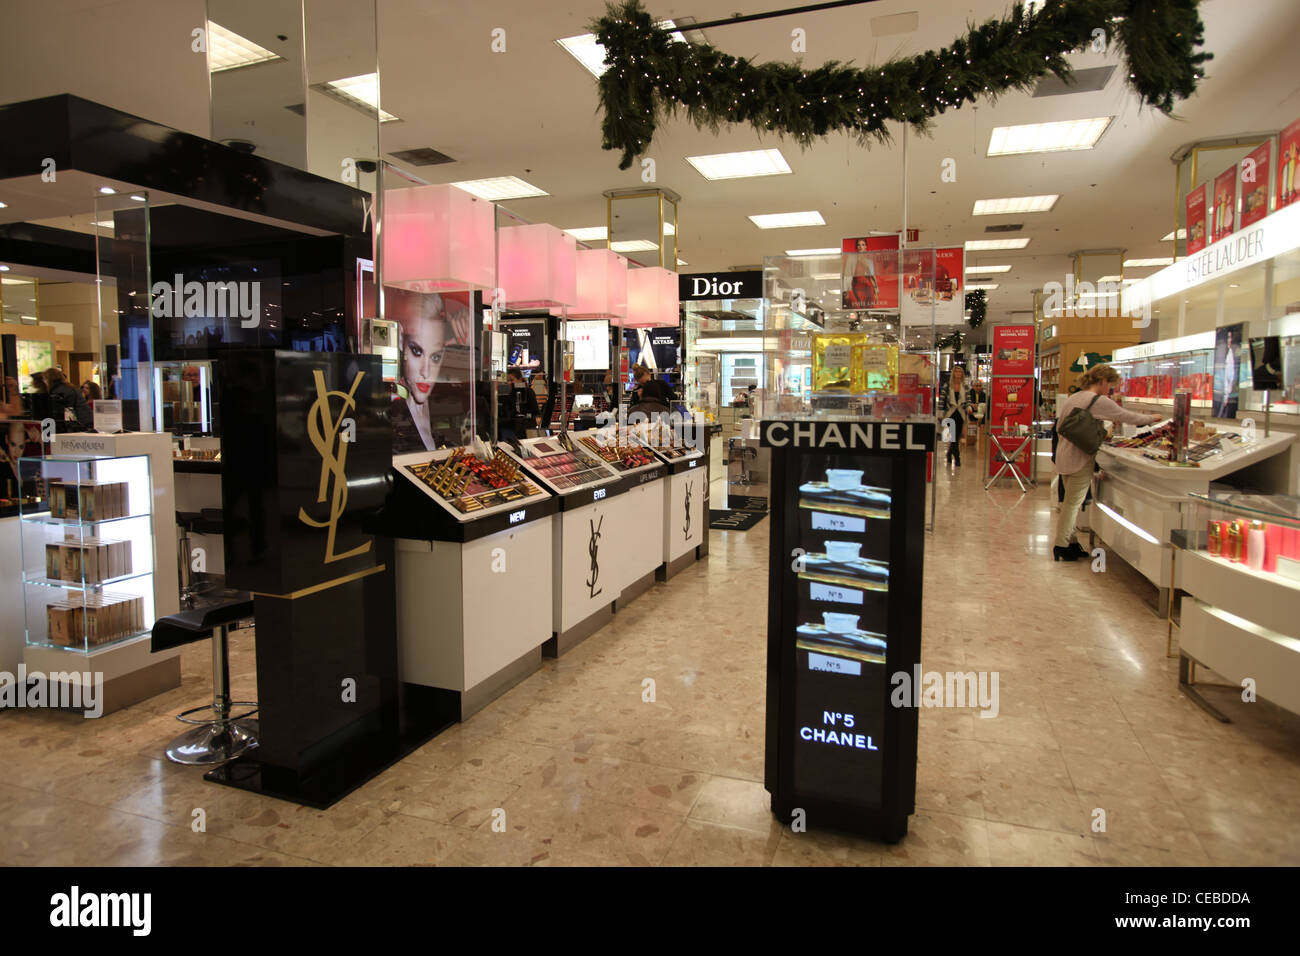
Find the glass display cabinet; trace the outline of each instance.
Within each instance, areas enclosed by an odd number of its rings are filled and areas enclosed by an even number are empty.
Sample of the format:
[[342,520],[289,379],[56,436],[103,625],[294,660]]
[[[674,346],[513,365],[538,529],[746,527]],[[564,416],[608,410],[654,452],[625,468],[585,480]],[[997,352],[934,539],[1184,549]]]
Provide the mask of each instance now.
[[154,546],[151,521],[152,487],[148,455],[97,458],[64,456],[20,459],[24,480],[42,485],[48,510],[24,509],[21,515],[23,583],[27,644],[85,653],[148,634],[154,622]]

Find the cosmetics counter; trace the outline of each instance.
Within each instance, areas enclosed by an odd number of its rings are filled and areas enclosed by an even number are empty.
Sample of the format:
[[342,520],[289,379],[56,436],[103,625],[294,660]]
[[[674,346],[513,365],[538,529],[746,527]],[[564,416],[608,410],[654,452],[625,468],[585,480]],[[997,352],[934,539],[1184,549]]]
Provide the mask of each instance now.
[[442,690],[449,717],[463,720],[540,666],[543,644],[550,639],[552,521],[558,502],[500,448],[493,450],[480,446],[394,456],[395,479],[391,525],[395,539],[398,646],[402,681]]
[[1264,462],[1288,450],[1295,435],[1279,432],[1266,437],[1258,431],[1252,436],[1246,429],[1193,422],[1187,464],[1169,463],[1169,423],[1162,423],[1132,435],[1112,437],[1098,452],[1097,460],[1102,472],[1095,478],[1094,493],[1097,505],[1090,520],[1094,535],[1151,581],[1158,588],[1161,613],[1167,610],[1172,578],[1171,534],[1188,526],[1188,494],[1208,494],[1212,482],[1221,482],[1254,465]]
[[1238,685],[1248,678],[1254,681],[1257,696],[1300,714],[1300,628],[1295,611],[1300,605],[1300,497],[1213,492],[1188,496],[1188,529],[1174,533],[1175,561],[1174,585],[1181,594],[1177,630],[1180,659],[1180,685],[1186,693],[1213,714],[1225,720],[1195,689],[1195,666],[1199,664]]

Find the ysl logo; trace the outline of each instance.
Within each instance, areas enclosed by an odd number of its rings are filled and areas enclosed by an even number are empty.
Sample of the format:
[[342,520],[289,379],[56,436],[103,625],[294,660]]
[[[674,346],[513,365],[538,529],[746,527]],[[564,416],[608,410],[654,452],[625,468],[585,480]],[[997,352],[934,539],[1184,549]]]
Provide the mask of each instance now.
[[[321,458],[321,467],[317,503],[324,503],[332,482],[329,518],[319,521],[309,516],[304,508],[299,508],[298,517],[302,523],[315,528],[328,528],[328,532],[324,562],[326,564],[368,552],[373,542],[368,542],[342,554],[335,554],[334,550],[338,519],[346,509],[348,494],[345,466],[349,442],[339,440],[340,427],[348,411],[356,408],[355,393],[365,373],[358,372],[349,391],[327,390],[322,369],[313,371],[317,396],[308,413],[308,436]],[[341,398],[344,403],[336,419],[331,415],[330,400],[335,397]]]
[[588,549],[590,558],[590,576],[586,583],[589,588],[589,597],[594,597],[604,589],[596,589],[599,572],[597,556],[599,547],[599,541],[604,518],[603,514],[598,524],[589,518],[589,523],[591,530]]
[[684,540],[689,539],[690,535],[691,521],[691,502],[693,491],[693,481],[688,484],[684,500],[685,506],[685,523],[683,528],[684,536]]

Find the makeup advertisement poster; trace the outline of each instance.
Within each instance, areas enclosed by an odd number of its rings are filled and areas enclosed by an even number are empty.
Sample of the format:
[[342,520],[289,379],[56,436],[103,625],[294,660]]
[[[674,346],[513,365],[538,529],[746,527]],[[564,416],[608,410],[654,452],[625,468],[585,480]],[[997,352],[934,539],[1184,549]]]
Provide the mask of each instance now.
[[1214,359],[1214,384],[1212,414],[1218,418],[1236,418],[1242,371],[1242,335],[1244,326],[1241,322],[1216,329]]
[[899,237],[895,235],[848,238],[842,240],[842,307],[847,310],[897,310],[899,306]]
[[1236,186],[1237,168],[1235,164],[1215,178],[1213,185],[1213,224],[1211,241],[1216,242],[1234,232],[1236,217]]
[[1266,142],[1255,149],[1241,162],[1241,198],[1240,228],[1244,228],[1264,218],[1268,213],[1268,191],[1270,179],[1270,143]]
[[1276,199],[1276,208],[1280,209],[1295,202],[1300,196],[1300,118],[1279,132],[1279,142]]
[[992,375],[1034,375],[1036,325],[1004,325],[993,327],[993,342]]
[[475,426],[470,417],[473,378],[471,338],[472,322],[468,292],[417,292],[390,286],[385,289],[386,318],[399,322],[400,342],[397,387],[390,414],[395,454],[469,443]]
[[961,325],[964,319],[963,271],[964,248],[906,250],[903,253],[903,294],[899,317],[903,325],[940,325]]
[[1187,240],[1187,254],[1191,255],[1205,248],[1207,244],[1208,234],[1206,219],[1206,186],[1203,184],[1190,192],[1185,199]]
[[524,371],[543,369],[545,365],[546,326],[544,321],[501,322],[500,329],[507,335],[508,368]]

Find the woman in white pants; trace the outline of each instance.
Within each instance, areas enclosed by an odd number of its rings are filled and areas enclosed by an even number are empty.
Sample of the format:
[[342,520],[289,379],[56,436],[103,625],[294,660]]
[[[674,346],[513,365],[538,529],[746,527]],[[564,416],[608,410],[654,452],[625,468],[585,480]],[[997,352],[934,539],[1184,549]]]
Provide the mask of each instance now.
[[1059,427],[1066,416],[1075,408],[1087,408],[1094,417],[1102,420],[1148,426],[1161,420],[1161,416],[1126,410],[1108,396],[1120,383],[1120,375],[1110,365],[1098,365],[1088,370],[1079,381],[1080,390],[1069,396],[1061,405],[1057,416],[1058,442],[1056,457],[1056,468],[1064,489],[1064,498],[1057,516],[1053,552],[1055,560],[1073,561],[1087,554],[1074,538],[1075,525],[1080,507],[1089,489],[1096,456],[1088,454],[1059,433]]

